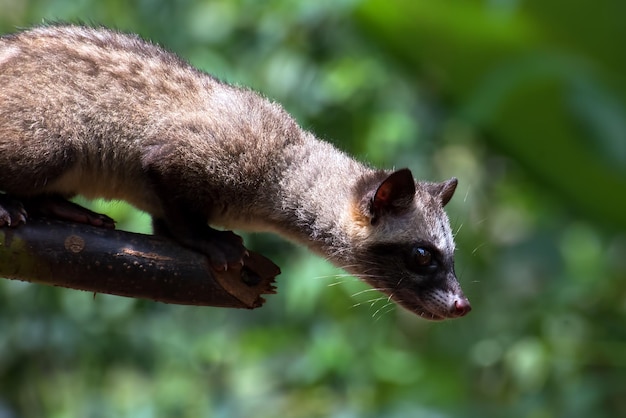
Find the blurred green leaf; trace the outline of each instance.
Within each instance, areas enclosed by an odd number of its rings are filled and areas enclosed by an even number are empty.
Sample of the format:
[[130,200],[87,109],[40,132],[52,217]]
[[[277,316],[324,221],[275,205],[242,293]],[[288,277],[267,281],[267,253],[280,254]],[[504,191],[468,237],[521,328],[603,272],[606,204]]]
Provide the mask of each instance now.
[[[626,2],[619,0],[577,1],[507,0],[329,0],[294,2],[287,0],[142,0],[138,1],[0,0],[0,32],[5,33],[47,21],[99,23],[140,34],[172,50],[198,67],[229,82],[249,86],[280,103],[305,127],[368,163],[383,167],[409,167],[419,177],[437,181],[457,175],[460,184],[448,210],[457,243],[456,270],[474,311],[457,321],[429,323],[388,303],[388,298],[303,250],[269,234],[244,234],[248,246],[274,259],[282,268],[277,291],[260,310],[244,311],[173,306],[0,280],[0,417],[187,417],[384,418],[626,417],[626,235],[624,225],[626,55],[624,51]],[[93,202],[93,209],[113,215],[121,229],[149,231],[150,218],[124,205]]]
[[[484,130],[493,146],[507,153],[530,170],[545,187],[567,198],[574,208],[608,224],[615,224],[626,231],[626,199],[621,191],[626,191],[626,167],[623,162],[626,144],[625,119],[626,93],[612,87],[621,82],[617,77],[626,71],[626,62],[609,57],[624,56],[622,44],[614,39],[626,39],[626,32],[617,18],[624,9],[623,2],[605,1],[592,8],[609,20],[546,19],[544,14],[567,9],[566,17],[582,11],[584,2],[556,1],[544,8],[545,2],[530,2],[520,10],[506,11],[476,1],[468,2],[411,0],[371,0],[363,3],[358,12],[363,27],[373,39],[390,51],[419,78],[428,78],[460,109],[459,116]],[[600,30],[595,26],[585,33],[584,42],[573,45],[560,35],[577,32],[579,23],[609,26],[616,31]]]

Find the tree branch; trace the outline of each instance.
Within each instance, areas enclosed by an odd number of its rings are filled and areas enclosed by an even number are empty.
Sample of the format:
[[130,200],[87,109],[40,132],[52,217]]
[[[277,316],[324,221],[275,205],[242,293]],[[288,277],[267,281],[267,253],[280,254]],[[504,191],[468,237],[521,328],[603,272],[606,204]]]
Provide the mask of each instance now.
[[280,272],[279,268],[268,259],[251,251],[242,269],[217,272],[210,267],[206,256],[183,247],[165,238],[58,221],[34,219],[29,219],[28,223],[15,228],[0,228],[0,277],[94,292],[148,299],[168,303],[253,309],[261,306],[265,302],[261,295],[275,293],[274,279]]

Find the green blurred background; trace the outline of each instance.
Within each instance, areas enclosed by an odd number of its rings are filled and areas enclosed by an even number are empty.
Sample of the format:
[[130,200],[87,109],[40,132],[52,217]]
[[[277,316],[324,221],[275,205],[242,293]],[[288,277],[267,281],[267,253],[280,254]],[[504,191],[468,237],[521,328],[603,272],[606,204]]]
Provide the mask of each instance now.
[[[439,181],[456,175],[461,183],[448,209],[458,243],[457,272],[474,309],[466,318],[440,323],[427,322],[389,304],[365,286],[304,251],[271,235],[246,235],[248,246],[269,256],[282,266],[277,295],[269,297],[263,309],[248,311],[176,306],[0,280],[0,418],[27,417],[434,417],[626,417],[626,39],[626,2],[619,0],[473,0],[321,0],[302,2],[283,0],[134,0],[0,0],[0,34],[55,20],[105,25],[137,33],[169,48],[201,68],[230,82],[250,86],[284,105],[304,127],[373,165],[411,168],[418,177]],[[117,219],[120,229],[149,232],[148,218],[121,204],[94,203]]]

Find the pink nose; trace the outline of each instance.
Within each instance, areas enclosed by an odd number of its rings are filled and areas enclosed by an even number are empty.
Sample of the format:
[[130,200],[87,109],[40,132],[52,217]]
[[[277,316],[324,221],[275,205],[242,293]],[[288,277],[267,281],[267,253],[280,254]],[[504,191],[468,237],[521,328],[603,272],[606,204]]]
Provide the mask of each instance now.
[[468,299],[465,298],[455,299],[453,310],[452,313],[455,317],[460,317],[464,316],[472,310],[471,306]]

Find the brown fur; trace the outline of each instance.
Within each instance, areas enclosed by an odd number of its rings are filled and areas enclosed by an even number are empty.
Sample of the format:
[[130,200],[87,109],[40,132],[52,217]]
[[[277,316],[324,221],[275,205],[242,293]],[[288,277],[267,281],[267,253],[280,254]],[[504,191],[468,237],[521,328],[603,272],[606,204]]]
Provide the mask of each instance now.
[[[453,269],[454,242],[443,207],[452,195],[457,181],[442,183],[415,183],[407,170],[392,177],[390,171],[374,171],[300,128],[281,107],[246,89],[230,86],[194,68],[176,56],[137,37],[108,30],[73,26],[51,26],[38,28],[0,38],[0,190],[17,197],[49,195],[100,197],[125,200],[153,216],[156,233],[165,234],[210,255],[223,250],[224,257],[211,260],[217,265],[241,258],[242,247],[233,235],[220,234],[206,224],[249,230],[270,230],[305,245],[384,292],[413,312],[433,320],[464,315],[470,308],[457,283]],[[415,250],[425,248],[438,258],[433,266],[416,265]],[[0,211],[0,220],[11,221],[10,215]],[[384,192],[376,193],[384,183]]]

